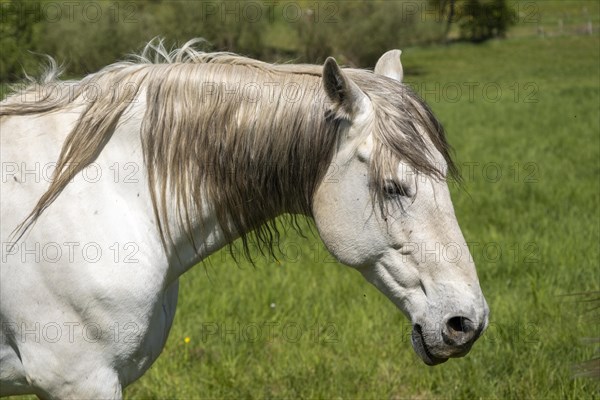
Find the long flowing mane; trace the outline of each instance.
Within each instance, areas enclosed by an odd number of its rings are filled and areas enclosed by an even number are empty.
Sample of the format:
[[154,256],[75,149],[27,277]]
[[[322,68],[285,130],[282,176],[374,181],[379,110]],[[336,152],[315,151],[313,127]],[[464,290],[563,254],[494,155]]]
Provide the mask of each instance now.
[[[334,112],[321,85],[322,67],[312,65],[270,64],[229,53],[203,53],[192,48],[196,41],[190,41],[181,48],[168,52],[161,43],[149,43],[141,54],[130,61],[116,63],[71,84],[72,90],[55,93],[47,89],[58,84],[58,70],[54,63],[42,81],[32,84],[0,103],[0,121],[7,116],[49,113],[84,105],[84,110],[63,144],[51,185],[15,232],[17,240],[53,202],[74,176],[98,157],[132,103],[145,95],[146,110],[142,120],[140,135],[156,219],[164,245],[172,236],[166,220],[175,217],[197,249],[200,244],[193,243],[192,226],[201,216],[207,201],[214,206],[219,223],[229,240],[241,235],[245,252],[249,255],[247,233],[254,231],[257,245],[270,251],[280,238],[275,217],[282,213],[311,215],[313,194],[326,173],[336,148],[337,140],[347,126],[347,121]],[[382,203],[384,177],[392,176],[399,159],[406,161],[419,172],[443,178],[443,170],[433,162],[424,134],[446,160],[449,174],[458,176],[443,129],[426,104],[407,86],[365,70],[343,69],[371,100],[375,111],[375,122],[372,128],[375,148],[370,167],[373,196]],[[167,210],[168,198],[175,199],[176,210]],[[89,97],[89,88],[99,89],[100,95]]]

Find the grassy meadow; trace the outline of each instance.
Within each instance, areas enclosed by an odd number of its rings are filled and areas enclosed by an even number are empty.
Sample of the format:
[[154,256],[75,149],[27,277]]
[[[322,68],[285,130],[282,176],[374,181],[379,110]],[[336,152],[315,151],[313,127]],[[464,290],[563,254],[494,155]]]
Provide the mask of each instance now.
[[574,366],[597,355],[597,349],[583,341],[587,337],[600,335],[597,315],[588,312],[584,297],[571,294],[600,290],[599,257],[600,136],[599,115],[599,42],[598,35],[494,41],[478,46],[460,44],[447,47],[409,48],[402,54],[408,80],[431,105],[447,129],[466,182],[460,187],[452,185],[456,213],[477,265],[481,283],[491,309],[491,326],[466,357],[432,368],[425,366],[411,350],[409,323],[392,304],[352,270],[333,261],[313,234],[303,239],[291,231],[283,243],[279,261],[258,257],[255,267],[247,263],[236,264],[226,250],[217,254],[182,277],[178,312],[167,346],[151,371],[124,392],[128,399],[167,398],[534,398],[591,398],[600,396],[598,381],[574,377]]
[[491,310],[490,327],[465,358],[453,359],[437,367],[426,367],[411,348],[409,323],[396,307],[356,272],[332,260],[314,233],[301,237],[290,229],[281,245],[278,261],[257,254],[255,266],[247,262],[236,263],[227,249],[217,253],[182,277],[177,315],[165,349],[151,369],[124,392],[125,399],[259,398],[385,399],[478,398],[584,399],[600,397],[600,382],[575,376],[575,365],[598,356],[598,347],[585,342],[585,338],[600,337],[599,315],[590,311],[589,297],[575,293],[600,291],[600,37],[595,36],[517,37],[476,45],[468,44],[402,49],[406,79],[429,103],[446,128],[464,179],[462,186],[451,185],[457,217],[477,265],[481,285]]

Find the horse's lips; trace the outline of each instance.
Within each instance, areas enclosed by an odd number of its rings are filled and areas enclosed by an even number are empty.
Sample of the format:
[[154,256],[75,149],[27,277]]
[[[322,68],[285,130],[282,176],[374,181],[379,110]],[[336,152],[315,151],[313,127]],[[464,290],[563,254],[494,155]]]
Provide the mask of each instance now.
[[414,350],[420,356],[424,363],[430,366],[438,365],[447,361],[447,358],[439,358],[434,356],[428,351],[422,335],[421,327],[418,324],[413,327],[411,338]]

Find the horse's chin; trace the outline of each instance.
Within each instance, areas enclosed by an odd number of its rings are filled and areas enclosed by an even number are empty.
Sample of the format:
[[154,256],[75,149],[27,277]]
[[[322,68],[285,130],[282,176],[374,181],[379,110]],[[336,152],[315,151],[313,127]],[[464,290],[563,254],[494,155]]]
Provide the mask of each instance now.
[[412,337],[411,337],[414,350],[418,354],[425,364],[432,366],[440,364],[446,362],[449,358],[442,358],[434,356],[427,348],[422,332],[420,325],[414,325],[412,332]]

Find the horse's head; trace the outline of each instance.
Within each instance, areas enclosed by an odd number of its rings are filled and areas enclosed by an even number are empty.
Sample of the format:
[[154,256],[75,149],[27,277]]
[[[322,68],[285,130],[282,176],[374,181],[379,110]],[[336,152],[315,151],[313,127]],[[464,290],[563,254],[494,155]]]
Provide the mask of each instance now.
[[415,350],[425,363],[433,365],[446,361],[450,357],[463,357],[488,325],[488,308],[480,287],[474,263],[455,216],[446,178],[453,166],[442,129],[424,103],[402,83],[402,69],[399,50],[387,52],[378,62],[374,74],[353,70],[342,71],[332,58],[326,61],[323,72],[323,85],[331,103],[332,118],[343,119],[337,151],[332,162],[332,169],[316,190],[313,203],[313,213],[319,233],[327,247],[341,262],[357,269],[407,315],[413,324],[412,342]]

